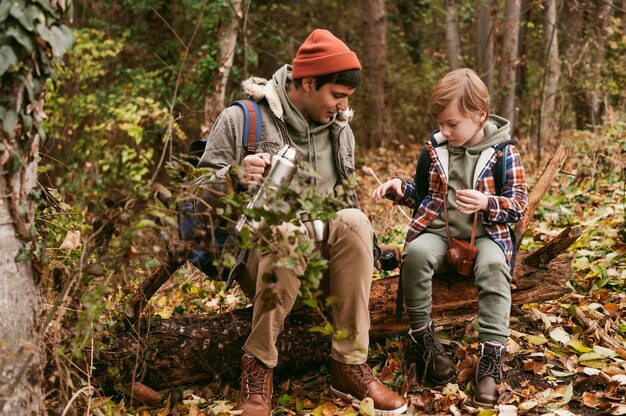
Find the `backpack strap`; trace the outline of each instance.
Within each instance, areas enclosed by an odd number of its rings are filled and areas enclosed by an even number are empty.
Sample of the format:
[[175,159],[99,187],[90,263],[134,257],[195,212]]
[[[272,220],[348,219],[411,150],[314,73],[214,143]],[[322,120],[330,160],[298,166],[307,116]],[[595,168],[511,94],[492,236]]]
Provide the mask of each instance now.
[[[247,154],[254,154],[257,146],[261,139],[262,129],[262,118],[260,109],[257,103],[253,100],[249,99],[235,101],[231,105],[238,105],[244,111],[244,127],[242,137],[242,144]],[[205,150],[206,144],[206,139],[199,139],[192,142],[188,151],[188,161],[196,167]]]
[[[432,160],[425,144],[418,157],[415,171],[414,182],[416,195],[416,199],[419,205],[426,196],[428,192],[429,185],[428,178]],[[430,143],[435,147],[439,145],[434,137],[438,130],[431,134],[431,136],[428,141]]]
[[498,154],[498,158],[492,169],[494,176],[496,195],[500,195],[503,187],[506,180],[506,173],[507,169],[506,160],[506,147],[509,145],[514,145],[515,141],[512,139],[503,142],[495,146],[496,151]]
[[256,151],[256,147],[261,138],[262,128],[262,122],[260,109],[256,101],[249,99],[241,100],[234,101],[231,105],[236,105],[243,109],[244,115],[244,125],[242,141],[243,146],[248,154],[254,154]]

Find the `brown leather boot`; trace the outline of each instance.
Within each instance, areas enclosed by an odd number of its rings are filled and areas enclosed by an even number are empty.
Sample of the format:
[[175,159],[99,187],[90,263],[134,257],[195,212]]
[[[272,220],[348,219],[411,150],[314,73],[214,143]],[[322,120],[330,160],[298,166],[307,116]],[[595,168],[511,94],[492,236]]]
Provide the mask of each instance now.
[[365,397],[369,397],[373,400],[375,411],[377,415],[390,415],[401,414],[406,411],[407,406],[402,398],[394,392],[385,386],[376,378],[371,369],[367,364],[347,365],[331,359],[331,391],[343,400],[347,402],[351,402],[354,406],[358,406]]
[[242,416],[270,416],[272,408],[271,401],[273,389],[273,370],[265,366],[262,362],[252,355],[244,354],[242,358],[242,366],[241,387],[239,401],[236,408],[243,411]]
[[474,380],[474,400],[475,404],[486,407],[492,407],[497,403],[498,397],[497,387],[502,381],[502,357],[505,351],[505,347],[500,343],[493,341],[485,341],[479,345],[480,358],[477,363]]
[[422,385],[427,380],[437,385],[442,385],[447,383],[455,378],[457,371],[456,367],[452,361],[447,356],[443,346],[435,335],[433,322],[431,322],[423,328],[415,330],[409,330],[409,334],[415,343],[417,352],[416,361],[418,376],[421,375]]

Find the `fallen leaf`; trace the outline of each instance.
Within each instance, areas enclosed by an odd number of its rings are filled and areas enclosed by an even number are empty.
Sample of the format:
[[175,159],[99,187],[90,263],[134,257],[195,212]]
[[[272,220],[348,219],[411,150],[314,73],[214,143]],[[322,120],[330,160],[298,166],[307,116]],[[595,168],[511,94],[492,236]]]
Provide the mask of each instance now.
[[64,250],[71,250],[77,248],[80,244],[81,231],[71,231],[70,229],[66,235],[59,249]]
[[561,327],[557,327],[550,332],[550,338],[551,338],[555,341],[559,342],[564,345],[567,345],[568,343],[571,339],[570,335],[562,328]]
[[363,416],[376,416],[373,399],[369,397],[365,397],[361,402],[359,406],[359,414]]

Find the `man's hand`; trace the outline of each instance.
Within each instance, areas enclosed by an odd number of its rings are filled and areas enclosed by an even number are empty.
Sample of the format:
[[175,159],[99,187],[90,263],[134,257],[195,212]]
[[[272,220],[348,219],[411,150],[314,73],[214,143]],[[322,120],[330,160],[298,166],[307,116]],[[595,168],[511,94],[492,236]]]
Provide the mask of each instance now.
[[481,210],[487,211],[488,207],[488,196],[479,191],[475,190],[458,190],[456,193],[458,211],[464,214],[471,214]]
[[266,169],[271,163],[271,157],[269,153],[256,153],[258,154],[249,155],[244,158],[242,162],[241,177],[239,178],[242,186],[249,188],[254,185],[258,184],[261,180]]
[[[394,255],[394,257],[398,265],[400,264],[401,257],[399,248],[395,246],[380,244],[379,247],[381,251],[381,257],[385,254],[383,253],[392,252]],[[376,269],[380,271],[382,266],[380,260],[377,260],[375,264]]]

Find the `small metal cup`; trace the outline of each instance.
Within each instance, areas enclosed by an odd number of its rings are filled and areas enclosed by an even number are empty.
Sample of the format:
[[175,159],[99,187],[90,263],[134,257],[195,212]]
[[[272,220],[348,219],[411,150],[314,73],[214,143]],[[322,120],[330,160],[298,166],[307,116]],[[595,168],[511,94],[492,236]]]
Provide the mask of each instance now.
[[307,213],[301,213],[301,220],[307,231],[311,239],[316,243],[320,243],[327,240],[328,236],[328,229],[327,224],[325,221],[318,219],[312,219]]

